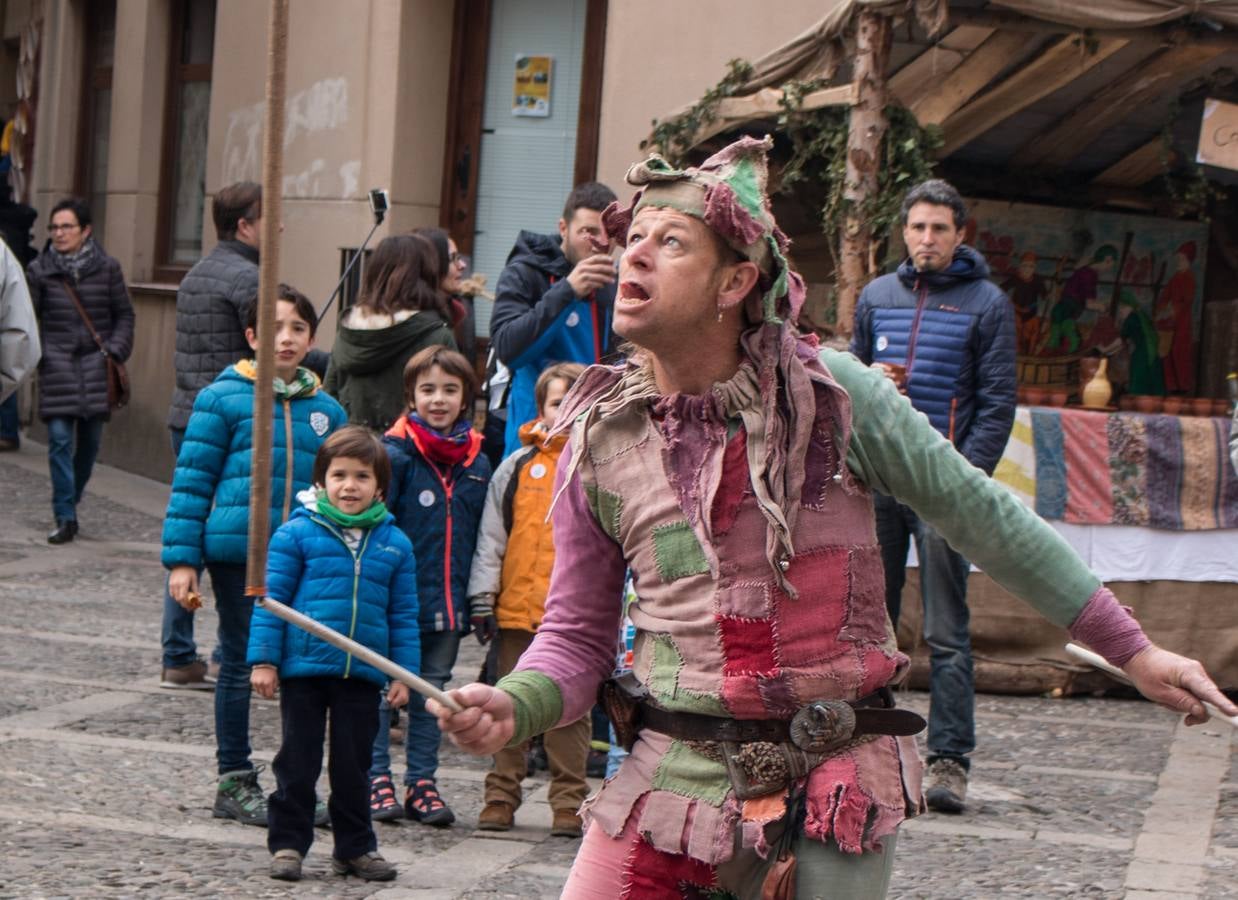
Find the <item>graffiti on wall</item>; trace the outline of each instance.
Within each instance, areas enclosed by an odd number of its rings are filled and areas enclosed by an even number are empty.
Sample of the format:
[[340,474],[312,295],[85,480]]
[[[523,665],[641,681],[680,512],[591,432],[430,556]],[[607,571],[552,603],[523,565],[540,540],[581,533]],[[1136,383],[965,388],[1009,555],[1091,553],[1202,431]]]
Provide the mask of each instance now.
[[[284,148],[286,154],[306,138],[344,127],[349,119],[348,80],[340,76],[321,80],[286,98]],[[245,180],[259,181],[261,177],[263,128],[266,104],[264,100],[229,113],[225,136],[222,185]],[[286,174],[283,180],[283,192],[286,197],[307,198],[352,198],[357,194],[361,165],[360,160],[349,160],[333,163],[323,158],[314,158],[299,171]]]
[[988,259],[994,281],[1008,293],[1016,313],[1018,353],[1025,358],[1065,358],[1097,353],[1119,359],[1131,393],[1160,394],[1194,390],[1195,350],[1199,329],[1207,235],[1205,226],[1195,222],[979,200],[973,204],[968,239]]

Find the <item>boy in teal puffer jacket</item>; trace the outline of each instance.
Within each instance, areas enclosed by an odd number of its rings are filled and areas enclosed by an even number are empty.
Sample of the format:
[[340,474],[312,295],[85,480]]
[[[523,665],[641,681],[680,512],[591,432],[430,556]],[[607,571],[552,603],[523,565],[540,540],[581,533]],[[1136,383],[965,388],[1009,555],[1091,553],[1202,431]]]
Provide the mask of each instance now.
[[[210,574],[219,618],[217,642],[221,652],[221,666],[215,690],[215,725],[219,779],[213,815],[265,827],[267,822],[266,800],[250,757],[249,731],[250,675],[246,655],[253,601],[245,596],[252,447],[255,365],[246,359],[228,368],[197,396],[176,467],[163,532],[162,564],[169,570],[168,591],[175,601],[190,611],[200,606],[198,575],[204,566]],[[311,346],[317,322],[312,303],[296,290],[281,284],[277,306],[270,524],[272,533],[288,518],[295,493],[310,486],[315,453],[327,435],[347,422],[343,408],[321,390],[317,376],[300,365]],[[256,347],[256,310],[251,307],[246,337]],[[325,806],[319,817],[325,823]]]
[[[327,717],[330,713],[330,813],[334,836],[333,870],[338,874],[354,873],[367,880],[391,880],[397,871],[378,854],[368,805],[370,750],[378,725],[379,691],[387,680],[383,673],[337,648],[294,627],[259,606],[254,612],[248,651],[252,684],[259,695],[270,699],[281,684],[282,743],[273,764],[278,786],[269,803],[268,846],[273,855],[271,877],[298,881],[303,858],[313,840],[315,785],[321,771]],[[416,672],[421,658],[417,592],[412,546],[384,505],[391,475],[390,462],[378,438],[361,426],[349,426],[331,435],[317,453],[312,477],[316,487],[298,496],[305,505],[272,537],[267,570],[267,595]],[[408,702],[408,687],[394,681],[386,695],[395,708]]]

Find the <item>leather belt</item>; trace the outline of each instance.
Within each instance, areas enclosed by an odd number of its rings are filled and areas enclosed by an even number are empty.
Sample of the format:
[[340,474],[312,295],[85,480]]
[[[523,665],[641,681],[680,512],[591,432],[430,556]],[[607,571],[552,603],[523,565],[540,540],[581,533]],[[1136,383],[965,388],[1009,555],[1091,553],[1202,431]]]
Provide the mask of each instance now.
[[926,723],[922,717],[909,710],[894,708],[893,694],[887,687],[856,701],[823,700],[804,705],[791,719],[733,719],[702,714],[665,710],[646,699],[639,701],[639,719],[641,726],[680,740],[740,743],[758,742],[781,743],[789,742],[808,752],[818,752],[845,741],[867,735],[912,735],[924,730]]

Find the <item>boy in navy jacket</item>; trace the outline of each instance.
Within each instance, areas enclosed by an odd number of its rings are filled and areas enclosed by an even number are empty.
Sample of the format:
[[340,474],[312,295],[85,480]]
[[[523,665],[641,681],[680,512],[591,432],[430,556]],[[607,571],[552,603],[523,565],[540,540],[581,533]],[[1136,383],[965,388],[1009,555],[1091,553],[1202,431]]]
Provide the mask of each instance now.
[[[404,370],[405,398],[410,411],[394,423],[382,440],[393,465],[389,504],[399,526],[412,541],[415,552],[421,628],[421,677],[440,689],[450,679],[462,634],[469,630],[467,583],[491,471],[487,457],[481,453],[481,436],[470,427],[476,383],[472,367],[461,354],[436,344],[411,357]],[[371,815],[378,821],[406,817],[427,824],[444,827],[454,822],[454,814],[439,795],[435,780],[441,736],[434,717],[426,713],[420,696],[410,702],[406,744],[405,800],[401,810],[391,778],[388,728],[380,728],[374,744],[371,771]]]
[[[254,612],[248,651],[253,689],[269,700],[281,684],[282,744],[273,764],[278,788],[270,797],[268,846],[273,855],[271,877],[284,880],[299,880],[302,860],[313,839],[316,782],[321,771],[324,733],[330,712],[329,806],[335,842],[332,865],[336,874],[354,873],[367,880],[392,880],[396,869],[379,855],[368,809],[370,749],[379,724],[377,694],[387,680],[383,673],[258,607]],[[318,451],[313,470],[314,488],[299,496],[305,505],[272,536],[267,573],[268,595],[415,672],[420,661],[417,596],[412,547],[383,503],[390,482],[390,463],[378,438],[360,426],[348,426],[333,434]],[[394,681],[385,695],[393,707],[408,703],[408,686]]]

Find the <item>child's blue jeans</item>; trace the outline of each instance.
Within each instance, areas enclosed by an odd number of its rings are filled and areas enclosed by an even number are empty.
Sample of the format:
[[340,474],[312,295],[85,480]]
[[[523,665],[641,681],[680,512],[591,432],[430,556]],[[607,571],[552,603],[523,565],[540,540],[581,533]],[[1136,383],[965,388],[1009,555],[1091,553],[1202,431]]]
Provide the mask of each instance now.
[[[422,779],[435,780],[441,736],[435,717],[425,711],[423,698],[413,692],[408,707],[408,724],[405,740],[407,770],[403,781],[410,787]],[[455,631],[432,632],[422,631],[420,677],[441,689],[450,679],[459,648],[460,633]],[[384,695],[380,708],[379,725],[373,745],[373,757],[370,771],[371,777],[391,774],[389,718],[389,707]]]
[[217,643],[221,655],[220,670],[215,691],[215,724],[217,748],[218,772],[223,773],[252,768],[249,737],[250,681],[251,667],[246,663],[253,599],[245,595],[246,569],[242,564],[207,563],[215,598],[218,618]]

